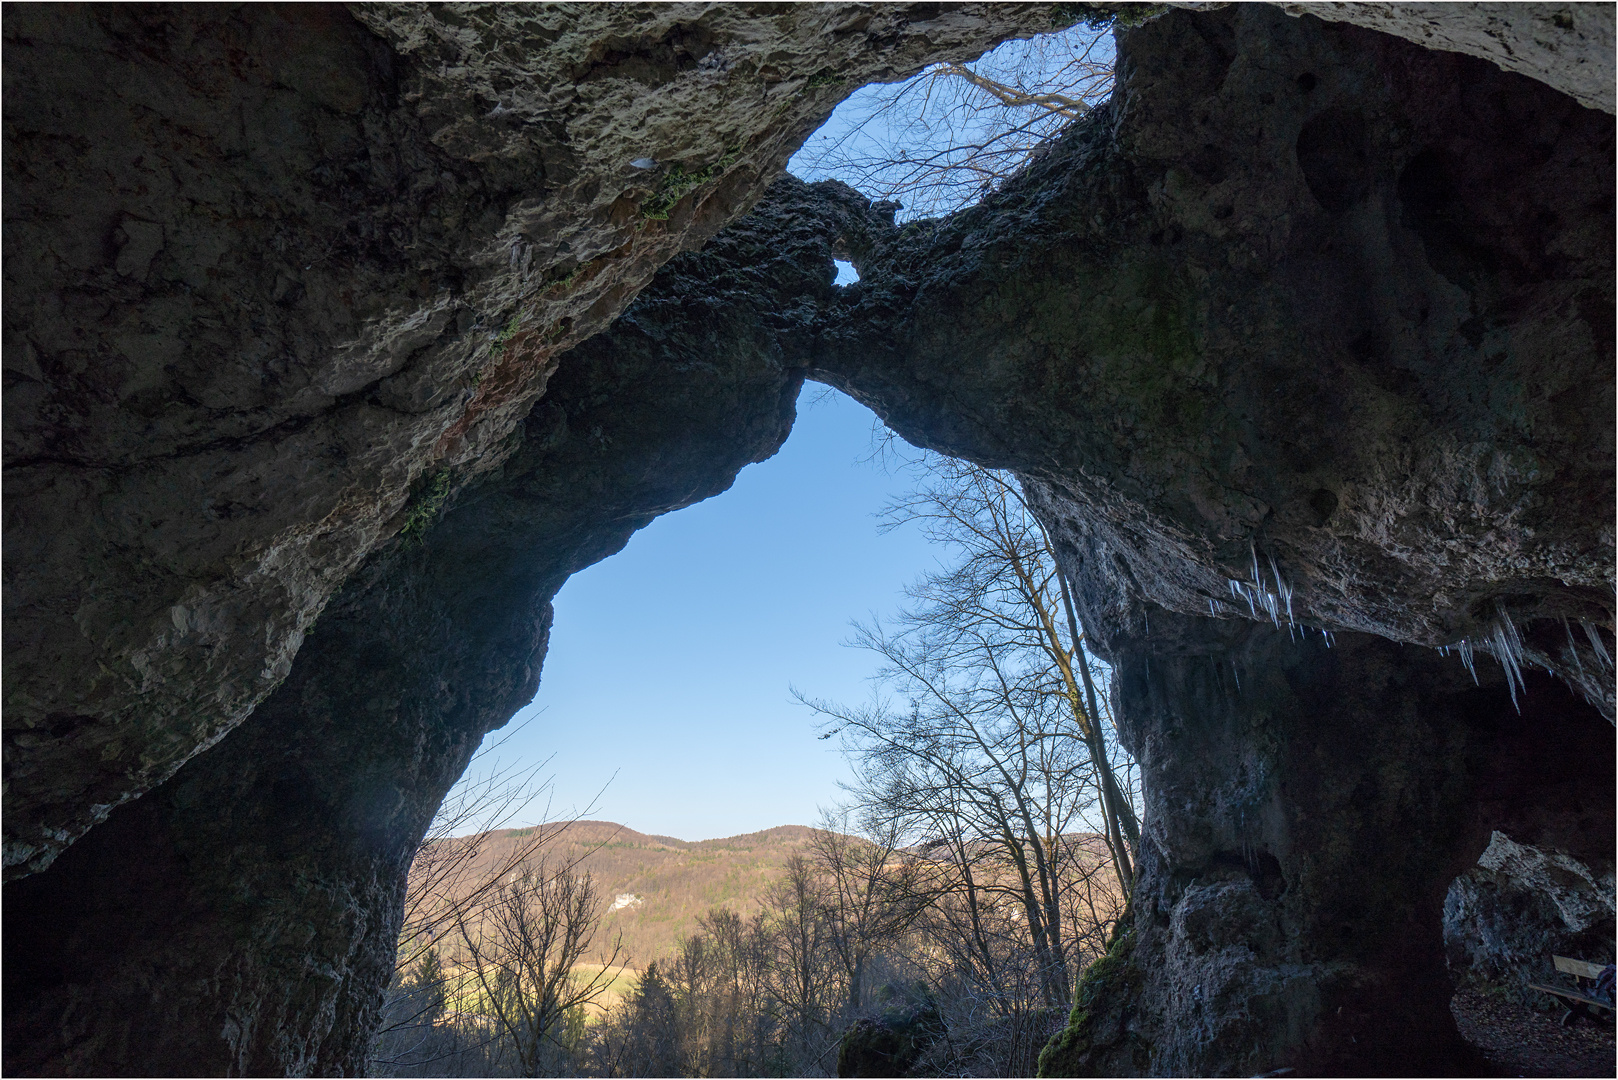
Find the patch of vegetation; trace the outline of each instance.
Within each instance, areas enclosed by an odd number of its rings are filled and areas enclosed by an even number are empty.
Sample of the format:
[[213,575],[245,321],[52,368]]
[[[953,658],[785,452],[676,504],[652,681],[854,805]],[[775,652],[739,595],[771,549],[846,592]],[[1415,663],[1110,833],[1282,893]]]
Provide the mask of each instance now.
[[806,84],[805,90],[814,90],[828,86],[840,84],[847,82],[847,76],[828,70],[823,70],[810,77]]
[[508,322],[493,338],[490,349],[491,357],[499,355],[504,349],[506,345],[518,332],[520,328],[520,315],[514,315]]
[[1039,1055],[1038,1076],[1085,1076],[1086,1058],[1095,1045],[1091,1010],[1105,993],[1119,991],[1121,982],[1133,989],[1140,976],[1132,964],[1135,935],[1132,906],[1116,923],[1106,953],[1086,969],[1075,991],[1074,1002],[1067,1026],[1052,1039]]
[[1166,13],[1169,9],[1168,5],[1158,4],[1152,5],[1144,4],[1116,13],[1112,21],[1113,27],[1132,27],[1137,26]]
[[689,172],[675,163],[663,177],[656,191],[641,204],[640,211],[642,217],[649,220],[667,220],[673,207],[689,193],[723,175],[741,157],[741,147],[730,148],[717,162],[702,169]]
[[451,491],[451,477],[448,469],[441,469],[418,481],[418,485],[399,535],[403,544],[407,547],[417,546],[440,512]]

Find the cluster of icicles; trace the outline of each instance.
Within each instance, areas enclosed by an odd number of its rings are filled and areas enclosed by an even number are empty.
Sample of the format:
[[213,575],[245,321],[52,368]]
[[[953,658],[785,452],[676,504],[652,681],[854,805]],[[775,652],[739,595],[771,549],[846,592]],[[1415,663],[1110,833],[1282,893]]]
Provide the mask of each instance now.
[[[1266,617],[1279,629],[1284,614],[1289,638],[1294,640],[1312,628],[1321,634],[1328,648],[1335,644],[1332,632],[1326,629],[1309,627],[1295,620],[1292,606],[1293,588],[1281,573],[1273,555],[1267,551],[1266,556],[1274,586],[1273,591],[1266,585],[1260,567],[1255,545],[1250,544],[1252,580],[1248,582],[1227,578],[1232,597],[1238,600],[1245,600],[1252,618]],[[1218,617],[1225,608],[1224,602],[1209,598],[1208,603],[1211,616]],[[1240,691],[1240,677],[1236,662],[1233,658],[1231,664],[1237,688]]]
[[[1252,578],[1250,582],[1233,579],[1226,580],[1232,597],[1246,602],[1251,617],[1255,619],[1265,617],[1280,629],[1283,614],[1290,637],[1315,629],[1322,635],[1329,647],[1335,642],[1330,631],[1306,626],[1295,620],[1292,606],[1293,588],[1282,575],[1272,554],[1265,553],[1274,585],[1273,591],[1265,584],[1255,546],[1250,545],[1252,564]],[[1208,598],[1210,616],[1219,616],[1225,607],[1223,602]]]
[[[1295,621],[1292,604],[1293,588],[1282,575],[1272,553],[1265,553],[1274,590],[1265,583],[1255,545],[1250,545],[1252,568],[1251,582],[1228,578],[1227,584],[1234,599],[1246,601],[1251,618],[1266,617],[1279,629],[1284,614],[1289,637],[1315,629],[1322,635],[1329,648],[1335,643],[1329,630],[1308,627]],[[1517,691],[1527,692],[1522,670],[1526,663],[1521,636],[1503,603],[1495,600],[1497,616],[1484,640],[1474,642],[1470,637],[1438,649],[1443,656],[1455,651],[1477,685],[1475,654],[1480,650],[1494,656],[1505,672],[1513,706],[1520,713]],[[1612,672],[1614,665],[1597,627],[1589,619],[1579,618],[1579,623],[1588,641],[1600,674]],[[1568,618],[1562,618],[1570,653],[1580,676],[1584,677],[1584,667]],[[1223,602],[1208,598],[1210,616],[1218,617],[1225,607]]]
[[[1446,656],[1452,650],[1456,651],[1476,684],[1475,653],[1480,649],[1493,655],[1505,671],[1514,708],[1520,711],[1517,695],[1519,689],[1526,690],[1522,672],[1525,662],[1521,637],[1504,605],[1497,599],[1495,605],[1497,616],[1484,640],[1474,643],[1469,637],[1438,650]],[[1594,655],[1599,675],[1613,670],[1613,663],[1597,627],[1588,619],[1580,617],[1579,622]],[[1582,659],[1568,619],[1564,616],[1562,620],[1573,662],[1581,677],[1585,675]]]

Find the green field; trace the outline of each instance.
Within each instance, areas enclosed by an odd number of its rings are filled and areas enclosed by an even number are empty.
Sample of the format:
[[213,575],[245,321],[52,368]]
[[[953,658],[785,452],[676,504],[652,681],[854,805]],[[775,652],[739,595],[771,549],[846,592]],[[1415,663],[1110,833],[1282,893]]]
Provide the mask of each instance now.
[[[461,1015],[486,1016],[493,1012],[485,1005],[485,992],[472,970],[446,971],[445,982],[445,1000],[450,1011]],[[639,973],[632,968],[613,967],[613,974],[601,992],[587,1008],[588,1022],[594,1022],[605,1016],[607,1012],[618,1005],[638,984]],[[601,964],[580,964],[573,968],[575,982],[582,983],[607,969]]]

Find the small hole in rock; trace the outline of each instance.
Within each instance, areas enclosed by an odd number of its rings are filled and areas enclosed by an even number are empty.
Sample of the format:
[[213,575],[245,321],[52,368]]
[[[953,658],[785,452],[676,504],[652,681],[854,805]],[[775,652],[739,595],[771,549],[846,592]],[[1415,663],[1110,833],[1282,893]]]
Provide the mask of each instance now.
[[859,281],[860,277],[852,263],[844,260],[833,260],[836,268],[836,276],[834,282],[835,286],[845,286]]

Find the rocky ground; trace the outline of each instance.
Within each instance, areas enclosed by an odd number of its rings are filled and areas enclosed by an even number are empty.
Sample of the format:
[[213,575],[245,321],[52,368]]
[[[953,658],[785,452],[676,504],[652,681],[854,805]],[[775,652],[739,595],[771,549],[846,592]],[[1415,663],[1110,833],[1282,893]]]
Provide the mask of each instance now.
[[1494,1075],[1532,1077],[1609,1077],[1615,1075],[1615,1037],[1613,1024],[1598,1025],[1583,1019],[1571,1027],[1563,1027],[1557,1022],[1561,1011],[1543,1012],[1476,990],[1462,990],[1455,995],[1451,1007],[1464,1038],[1483,1053]]

